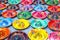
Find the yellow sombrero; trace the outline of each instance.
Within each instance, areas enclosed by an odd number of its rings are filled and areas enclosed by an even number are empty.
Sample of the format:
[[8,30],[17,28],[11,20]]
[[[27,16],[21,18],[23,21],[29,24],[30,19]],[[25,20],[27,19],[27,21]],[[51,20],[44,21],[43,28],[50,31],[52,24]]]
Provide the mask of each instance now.
[[24,29],[28,27],[29,27],[30,23],[28,20],[22,19],[17,19],[19,20],[15,20],[12,25],[14,25],[12,26],[16,29]]
[[28,33],[28,37],[32,40],[47,40],[48,36],[48,32],[47,34],[46,30],[42,29],[33,29]]

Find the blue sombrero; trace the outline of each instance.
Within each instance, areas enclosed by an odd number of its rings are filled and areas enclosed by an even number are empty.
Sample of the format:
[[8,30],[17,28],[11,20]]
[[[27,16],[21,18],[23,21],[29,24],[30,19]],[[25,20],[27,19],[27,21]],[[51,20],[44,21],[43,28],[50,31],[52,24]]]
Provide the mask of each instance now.
[[12,19],[10,18],[0,18],[0,27],[6,27],[11,25],[12,21]]
[[31,25],[33,28],[37,28],[38,29],[47,27],[48,23],[47,20],[36,19],[31,21]]
[[39,11],[45,11],[47,9],[47,5],[43,5],[39,4],[35,6],[34,9],[34,10]]

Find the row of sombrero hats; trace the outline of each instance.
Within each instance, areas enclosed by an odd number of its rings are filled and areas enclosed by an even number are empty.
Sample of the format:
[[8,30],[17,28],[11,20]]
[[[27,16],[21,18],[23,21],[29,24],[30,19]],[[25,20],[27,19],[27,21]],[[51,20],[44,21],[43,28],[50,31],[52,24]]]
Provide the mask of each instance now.
[[35,2],[39,1],[39,3],[43,4],[47,3],[45,4],[52,5],[56,5],[60,3],[60,0],[0,0],[0,2],[6,3],[7,5],[7,3],[12,4],[19,4],[20,3],[24,5],[30,4],[28,5],[32,4],[37,3]]
[[[51,36],[51,38],[52,38],[52,36],[54,36],[57,37],[59,39],[60,36],[59,35],[60,35],[60,32],[58,32],[58,31],[60,31],[60,20],[52,20],[48,23],[46,19],[45,20],[37,19],[36,20],[32,20],[31,23],[27,20],[26,19],[18,19],[18,20],[13,21],[13,23],[12,23],[12,20],[10,18],[2,18],[0,20],[0,24],[3,25],[3,27],[8,27],[9,25],[11,25],[11,22],[13,27],[18,30],[22,30],[22,29],[25,29],[29,27],[30,24],[31,24],[31,27],[35,28],[35,29],[31,30],[31,32],[29,32],[28,36],[29,36],[29,38],[32,40],[36,38],[36,40],[40,38],[42,40],[43,38],[46,38],[47,39],[48,38],[48,33],[46,33],[46,31],[45,32],[43,31],[44,29],[43,28],[46,28],[47,27],[47,24],[50,29],[57,31],[57,32],[53,32],[50,36]],[[8,28],[0,28],[0,37],[2,39],[6,38],[10,34],[10,32]],[[12,40],[12,38],[15,38],[15,36],[14,35],[18,35],[19,34],[20,36],[16,36],[17,38],[16,38],[18,40],[18,39],[21,39],[19,37],[21,37],[21,34],[17,32],[18,34],[14,34],[13,37],[11,37],[11,38],[9,37]],[[56,39],[53,37],[53,39]],[[0,26],[0,27],[2,27],[2,26]],[[38,33],[37,31],[39,31]],[[7,26],[4,26],[7,25]],[[45,34],[43,35],[43,34]],[[10,36],[12,36],[10,35]],[[38,35],[40,35],[38,36]],[[41,28],[42,28],[42,29]],[[43,29],[43,30],[42,29]],[[54,34],[53,33],[54,33]],[[8,34],[8,35],[7,35]],[[52,35],[53,34],[53,35]],[[4,36],[3,35],[4,35]],[[52,35],[52,36],[51,36]],[[23,36],[24,37],[24,36]],[[52,40],[52,39],[51,40]]]
[[[48,35],[49,34],[45,31],[47,30],[41,29],[33,29],[28,32],[28,35],[25,33],[21,31],[16,31],[12,33],[10,32],[9,28],[0,28],[0,40],[4,40],[6,37],[7,39],[6,40],[60,40],[60,32],[53,32]],[[10,33],[11,33],[11,34],[10,35]]]
[[[53,5],[51,6],[50,4],[48,7],[46,5],[39,4],[33,7],[31,7],[30,5],[24,6],[23,5],[19,4],[20,5],[19,7],[19,9],[22,9],[20,11],[23,11],[19,13],[16,12],[16,10],[15,10],[15,6],[13,5],[13,6],[8,7],[8,9],[6,11],[3,11],[3,9],[7,8],[6,4],[2,4],[1,2],[0,5],[1,7],[0,7],[0,12],[2,14],[3,17],[7,18],[8,17],[12,18],[15,17],[16,15],[18,15],[18,18],[21,18],[22,17],[22,14],[24,16],[25,13],[26,13],[25,17],[26,17],[26,15],[29,15],[29,17],[26,18],[29,18],[31,15],[32,14],[33,17],[35,18],[40,18],[40,19],[43,19],[46,18],[47,14],[49,18],[52,19],[52,17],[56,16],[57,18],[60,18],[59,15],[60,13],[59,12],[60,12],[60,6],[56,6],[56,5],[53,6]],[[31,14],[28,12],[34,9],[36,11],[32,13]],[[47,10],[51,13],[49,13],[49,16],[48,13],[45,12],[45,10]],[[26,11],[28,11],[27,13]],[[10,9],[8,10],[8,9]],[[59,13],[57,14],[57,13]],[[39,16],[39,15],[41,15]],[[12,7],[12,8],[11,8]],[[11,9],[10,8],[11,8]],[[13,9],[14,9],[14,10]],[[14,12],[14,13],[13,13]],[[29,14],[28,14],[29,13]],[[29,14],[30,14],[30,15]],[[38,15],[38,16],[37,15]]]
[[[1,17],[0,20],[0,27],[3,28],[1,27],[6,27],[11,26],[11,23],[13,27],[17,29],[24,29],[30,26],[30,25],[34,28],[46,28],[48,24],[49,29],[50,28],[51,29],[60,31],[59,27],[60,29],[60,20],[59,19],[57,20],[52,18],[48,23],[47,19],[41,20],[43,19],[33,19],[30,23],[29,20],[25,19],[21,18],[23,19],[12,20],[14,19],[9,18],[5,18]],[[54,18],[55,18],[55,17],[54,16]],[[53,28],[52,29],[52,27],[53,27]]]
[[[43,5],[39,5],[41,6],[34,9],[37,11],[33,11],[32,13],[28,11],[22,11],[18,13],[17,11],[12,9],[3,11],[1,9],[0,11],[1,15],[6,18],[14,18],[16,16],[19,18],[29,19],[32,15],[34,18],[38,18],[43,19],[47,17],[51,19],[52,19],[53,16],[53,20],[55,15],[59,20],[60,18],[59,14],[60,16],[60,6],[48,6],[48,8],[46,8],[51,12],[47,13],[46,11],[43,11],[47,9],[45,9],[44,9],[45,5],[42,10],[40,7],[44,6]],[[3,5],[2,3],[1,6]],[[4,7],[3,6],[3,8],[4,8]],[[29,7],[29,9],[30,9],[30,8]],[[37,9],[38,9],[39,10],[37,10]]]
[[[40,2],[43,3],[44,3],[43,0],[40,1],[39,0],[2,0],[2,1],[0,1],[0,5],[2,6],[0,7],[0,11],[1,9],[6,8],[6,6],[7,6],[7,9],[16,9],[16,10],[19,9],[21,10],[24,11],[24,10],[28,10],[31,11],[33,9],[37,10],[38,9],[40,12],[41,10],[43,11],[46,10],[47,8],[45,7],[46,5],[41,5]],[[54,0],[53,2],[52,0],[45,0],[47,4],[49,4],[51,7],[53,5],[56,6],[55,4],[59,4],[59,0]],[[34,8],[32,7],[32,3],[37,2],[36,5]],[[4,4],[4,2],[9,2],[7,4]],[[52,3],[50,3],[52,1]],[[21,3],[20,2],[21,1]],[[7,4],[9,4],[7,5]],[[20,3],[20,4],[19,4]],[[51,5],[50,4],[51,4]]]

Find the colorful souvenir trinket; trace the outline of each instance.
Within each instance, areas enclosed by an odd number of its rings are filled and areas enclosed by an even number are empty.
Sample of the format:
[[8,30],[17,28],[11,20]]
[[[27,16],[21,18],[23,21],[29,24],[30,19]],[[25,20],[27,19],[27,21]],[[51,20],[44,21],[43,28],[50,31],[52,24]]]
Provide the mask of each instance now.
[[19,4],[21,0],[8,0],[8,3],[11,4]]
[[12,19],[10,18],[0,18],[0,27],[7,27],[11,25],[12,21]]
[[5,0],[0,0],[0,3],[7,3],[9,1]]
[[19,9],[18,5],[8,5],[7,8],[8,10],[12,10],[10,9],[14,10],[18,10]]
[[2,16],[6,18],[12,18],[16,16],[17,14],[18,13],[14,10],[6,10],[6,11],[2,13]]
[[30,16],[32,16],[30,12],[26,11],[18,13],[17,17],[20,19],[28,19],[32,17]]
[[53,30],[60,31],[60,20],[50,20],[49,24],[48,22],[48,27]]
[[28,37],[26,33],[19,31],[15,32],[13,32],[8,38],[7,40],[28,40]]
[[35,6],[34,9],[34,10],[39,11],[45,11],[47,9],[47,5],[43,5],[39,4]]
[[30,24],[28,20],[22,19],[17,19],[19,20],[15,20],[12,25],[14,25],[12,26],[16,29],[24,29],[28,28]]
[[38,29],[47,27],[48,23],[46,19],[42,20],[40,19],[36,19],[31,21],[31,26],[34,28]]
[[55,19],[53,20],[57,20],[60,19],[60,13],[50,13],[48,16],[49,19],[51,20]]
[[19,7],[20,11],[32,11],[33,9],[34,8],[30,5],[26,5],[26,6],[19,4]]
[[53,32],[51,33],[50,34],[48,40],[60,40],[60,32]]
[[2,10],[6,8],[7,7],[6,4],[4,4],[0,3],[0,10]]
[[30,40],[47,40],[48,36],[48,32],[47,34],[46,30],[40,29],[32,29],[28,34],[28,38],[29,36]]
[[45,12],[41,11],[43,12],[37,11],[36,11],[32,13],[32,15],[34,18],[38,18],[42,19],[46,18],[48,14],[46,13],[48,12]]
[[60,12],[60,6],[48,6],[48,10],[51,12]]
[[55,5],[59,4],[59,0],[45,0],[46,4],[51,5]]
[[43,0],[35,0],[33,4],[45,4],[45,1]]
[[22,0],[21,3],[21,4],[25,5],[29,5],[33,3],[35,1],[33,0]]
[[0,40],[2,40],[9,36],[10,34],[10,30],[7,28],[0,28]]

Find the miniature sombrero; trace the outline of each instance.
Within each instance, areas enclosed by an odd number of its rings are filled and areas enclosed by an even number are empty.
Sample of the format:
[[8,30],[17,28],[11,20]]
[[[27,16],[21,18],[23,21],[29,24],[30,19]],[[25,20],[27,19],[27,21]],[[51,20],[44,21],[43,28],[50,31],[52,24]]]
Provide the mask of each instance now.
[[21,3],[21,4],[25,5],[29,5],[33,3],[35,1],[33,0],[22,0]]
[[32,13],[32,15],[34,18],[38,18],[42,19],[46,18],[48,14],[46,13],[48,12],[43,11],[45,12],[41,11],[43,12],[37,11],[36,11]]
[[10,34],[10,30],[7,28],[0,28],[0,40],[2,40],[9,36]]
[[50,13],[48,16],[49,19],[51,20],[55,19],[53,20],[59,20],[60,18],[60,13]]
[[17,19],[19,20],[15,20],[12,25],[15,29],[19,29],[19,30],[28,28],[30,26],[30,22],[28,20],[22,19]]
[[59,0],[44,0],[46,4],[51,5],[55,5],[59,4]]
[[32,15],[31,14],[29,11],[22,11],[24,12],[19,12],[17,16],[19,19],[27,19],[31,18]]
[[18,10],[19,9],[18,5],[8,5],[7,8],[7,10],[12,10],[10,9],[14,10]]
[[8,6],[5,4],[0,3],[0,10],[2,10],[6,8]]
[[48,40],[60,40],[60,32],[56,32],[58,31],[54,32],[50,33],[50,34],[48,38]]
[[0,27],[7,27],[11,25],[13,20],[10,18],[0,18]]
[[19,31],[15,32],[14,32],[6,39],[9,40],[28,40],[28,37],[26,33]]
[[47,9],[47,5],[45,5],[37,4],[34,8],[34,10],[39,11],[45,11]]
[[38,19],[34,19],[36,20],[32,20],[31,23],[31,27],[38,29],[42,28],[46,28],[48,24],[47,20],[43,19],[45,20]]
[[8,2],[8,0],[0,0],[1,3],[3,3],[7,4]]
[[50,23],[49,21],[48,26],[51,30],[60,31],[60,20],[50,20]]
[[51,12],[60,12],[60,6],[48,6],[48,10]]
[[48,32],[47,34],[46,30],[42,29],[31,29],[33,30],[29,31],[28,36],[30,39],[31,40],[47,40],[48,36]]
[[17,14],[18,13],[14,10],[7,10],[3,12],[2,15],[3,17],[8,18],[12,18],[16,16]]
[[18,4],[22,1],[20,0],[8,0],[8,3],[11,4]]
[[32,5],[24,5],[26,6],[19,4],[19,10],[22,11],[32,11],[33,9]]

